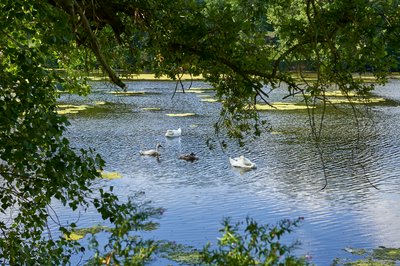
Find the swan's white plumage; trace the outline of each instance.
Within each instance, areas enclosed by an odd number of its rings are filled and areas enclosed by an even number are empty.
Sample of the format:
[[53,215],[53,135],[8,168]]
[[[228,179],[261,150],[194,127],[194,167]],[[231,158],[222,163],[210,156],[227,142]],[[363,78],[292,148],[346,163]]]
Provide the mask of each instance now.
[[170,129],[172,130],[167,130],[166,134],[164,135],[167,137],[177,137],[181,136],[182,130],[181,132],[181,128],[176,129],[178,130]]
[[229,157],[230,164],[234,167],[249,169],[252,169],[256,168],[256,164],[252,162],[248,159],[241,155],[241,156],[234,158]]
[[162,147],[158,142],[155,149],[147,150],[143,150],[139,151],[140,155],[151,156],[160,156],[160,152],[158,150],[159,147]]

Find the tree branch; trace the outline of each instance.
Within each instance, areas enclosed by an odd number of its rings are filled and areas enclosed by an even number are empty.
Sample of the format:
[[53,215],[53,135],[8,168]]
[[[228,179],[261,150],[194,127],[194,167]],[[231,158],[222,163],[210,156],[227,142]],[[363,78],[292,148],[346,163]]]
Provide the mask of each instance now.
[[101,51],[100,46],[98,42],[96,37],[92,31],[90,27],[90,24],[87,18],[80,5],[74,0],[74,5],[82,19],[83,24],[84,28],[88,34],[88,35],[92,50],[102,66],[109,76],[112,82],[116,84],[118,86],[122,88],[125,88],[126,86],[113,70],[109,65],[104,57],[104,56]]

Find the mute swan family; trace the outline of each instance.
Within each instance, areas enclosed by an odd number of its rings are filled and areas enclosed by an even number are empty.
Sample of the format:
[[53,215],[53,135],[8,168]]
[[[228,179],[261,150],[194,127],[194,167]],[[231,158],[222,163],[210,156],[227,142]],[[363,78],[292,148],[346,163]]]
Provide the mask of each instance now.
[[160,152],[158,150],[159,147],[162,147],[161,144],[157,143],[155,149],[147,150],[142,151],[141,149],[140,153],[139,151],[140,155],[151,156],[158,156],[156,157],[160,156]]
[[181,132],[181,128],[176,129],[178,130],[171,129],[166,131],[166,132],[165,136],[168,137],[177,137],[181,136],[182,130]]
[[[247,170],[256,168],[256,164],[251,161],[247,158],[242,155],[241,156],[233,158],[229,157],[229,161],[231,165],[231,166]],[[158,159],[161,154],[158,149],[163,146],[159,143],[157,143],[155,149],[147,150],[143,150],[139,151],[140,155],[157,157]],[[193,162],[199,159],[193,152],[191,153],[187,154],[183,154],[178,158],[186,161]],[[167,130],[165,136],[168,137],[177,137],[181,136],[182,131],[181,128],[179,128],[175,130],[173,129]]]
[[256,168],[256,164],[252,162],[248,159],[242,155],[241,156],[234,158],[229,157],[230,164],[234,167],[242,168],[247,169],[252,169]]

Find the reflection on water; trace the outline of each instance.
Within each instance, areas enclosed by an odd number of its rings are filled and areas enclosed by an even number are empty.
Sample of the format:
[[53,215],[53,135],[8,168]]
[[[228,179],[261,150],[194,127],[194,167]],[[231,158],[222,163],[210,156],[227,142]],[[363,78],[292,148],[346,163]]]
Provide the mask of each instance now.
[[[400,95],[393,92],[400,85],[399,81],[392,81],[387,87],[376,90],[380,97],[391,98],[384,103],[375,103],[357,113],[357,120],[350,106],[344,106],[338,110],[330,108],[324,122],[322,156],[310,137],[307,110],[271,111],[265,114],[274,129],[240,149],[233,141],[224,152],[219,148],[211,150],[206,145],[207,139],[215,137],[212,125],[218,120],[219,104],[215,102],[205,102],[200,100],[213,95],[209,90],[198,93],[178,93],[172,98],[175,82],[137,82],[129,84],[128,90],[141,92],[124,95],[110,94],[113,89],[101,83],[96,84],[94,93],[84,99],[73,96],[63,96],[60,101],[75,104],[97,101],[107,102],[102,106],[71,116],[71,123],[67,135],[76,147],[94,147],[107,162],[106,170],[120,172],[124,178],[108,181],[122,197],[143,189],[154,205],[163,207],[167,210],[161,221],[160,229],[150,234],[155,237],[201,247],[208,241],[215,242],[222,218],[229,216],[235,220],[242,219],[249,215],[263,223],[273,223],[282,218],[304,217],[305,221],[293,236],[303,242],[299,254],[310,254],[317,265],[328,265],[337,257],[346,257],[342,249],[348,246],[359,248],[383,246],[400,247],[399,201],[400,143],[398,117],[400,109],[396,100],[400,100]],[[230,166],[228,156],[234,157],[244,155],[257,164],[257,169],[243,172]],[[139,155],[139,150],[153,148],[158,141],[162,146],[160,160]],[[182,128],[182,137],[169,139],[164,137],[166,129]],[[177,159],[182,154],[192,152],[199,157],[199,161],[189,162]],[[80,220],[80,227],[90,226],[97,217],[88,214]],[[194,116],[173,117],[165,115],[173,113],[196,113]],[[284,92],[276,91],[271,100],[281,101]],[[207,88],[206,84],[197,81],[192,87]]]

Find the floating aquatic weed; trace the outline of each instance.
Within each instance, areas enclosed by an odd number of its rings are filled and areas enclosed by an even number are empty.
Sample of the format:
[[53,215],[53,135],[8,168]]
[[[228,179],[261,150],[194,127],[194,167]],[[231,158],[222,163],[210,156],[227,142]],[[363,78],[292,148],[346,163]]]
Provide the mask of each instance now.
[[108,172],[104,171],[102,172],[101,173],[101,177],[107,179],[117,179],[122,178],[122,175],[118,172]]
[[120,107],[116,104],[111,102],[101,101],[94,101],[90,103],[78,105],[79,104],[61,104],[57,105],[58,111],[57,109],[57,113],[61,115],[72,114],[78,114],[79,112],[79,115],[91,116],[104,113],[105,112],[112,112],[116,110]]
[[173,241],[159,241],[158,246],[158,252],[160,255],[160,257],[182,264],[191,265],[200,265],[201,261],[201,256],[200,252],[192,247],[187,245],[179,244]]
[[62,104],[57,106],[60,109],[56,111],[58,112],[56,113],[61,114],[75,114],[81,111],[88,110],[86,109],[93,108],[93,106],[87,105],[76,105],[66,104]]
[[400,262],[400,248],[392,248],[380,247],[378,248],[373,250],[372,252],[372,256],[374,259],[387,260],[397,261]]
[[81,228],[72,230],[72,231],[69,235],[65,235],[66,239],[69,240],[79,240],[83,238],[88,234],[96,234],[103,231],[108,231],[111,229],[105,226],[97,225],[92,227],[86,228]]
[[217,102],[220,101],[213,96],[214,95],[207,94],[199,94],[198,97],[199,97],[201,102]]
[[343,98],[337,99],[339,98],[333,99],[328,99],[328,102],[336,104],[361,104],[376,103],[383,102],[387,101],[383,98],[375,97],[371,98],[364,98],[366,99],[359,98],[351,99]]
[[142,110],[147,111],[160,111],[161,109],[162,108],[154,107],[144,107],[146,108],[142,108]]
[[205,92],[204,90],[196,89],[190,88],[192,89],[187,89],[184,91],[179,91],[177,92],[183,93],[183,92],[187,93],[191,93],[200,94]]
[[343,250],[354,255],[362,256],[363,258],[352,261],[349,259],[344,259],[336,258],[332,265],[339,265],[360,266],[369,265],[380,266],[397,265],[400,261],[400,248],[391,248],[381,247],[374,249],[370,250],[366,249],[361,249],[355,248],[347,247]]
[[62,110],[57,110],[57,114],[63,115],[68,114],[76,114],[80,111],[69,109],[66,109]]
[[329,97],[350,97],[357,96],[357,94],[353,92],[348,92],[346,93],[339,90],[337,90],[335,91],[326,92],[322,95]]
[[143,95],[147,93],[144,91],[112,91],[107,93],[121,96],[126,96]]
[[301,104],[291,103],[275,102],[270,105],[264,104],[256,104],[255,106],[256,110],[260,111],[275,110],[303,110],[309,108],[315,108],[315,106],[299,105]]
[[216,89],[212,87],[193,87],[189,89],[191,90],[206,91],[213,91]]
[[197,95],[197,96],[203,99],[208,98],[214,98],[214,96],[210,94],[201,94]]
[[[339,90],[334,90],[336,91],[325,91],[320,93],[314,94],[317,96],[334,97],[354,97],[358,95],[354,92],[343,92]],[[307,96],[311,96],[312,95],[308,93],[304,94]],[[299,94],[297,94],[301,96],[303,95]]]
[[167,116],[174,117],[182,117],[193,116],[197,115],[194,113],[178,113],[174,114],[166,114]]
[[360,249],[348,247],[347,246],[344,250],[349,253],[356,255],[364,255],[368,252],[367,251],[366,249]]
[[72,108],[77,107],[77,105],[67,104],[60,104],[56,106],[59,108]]
[[211,103],[218,102],[218,100],[217,99],[209,98],[204,98],[199,101],[204,102],[210,102]]

